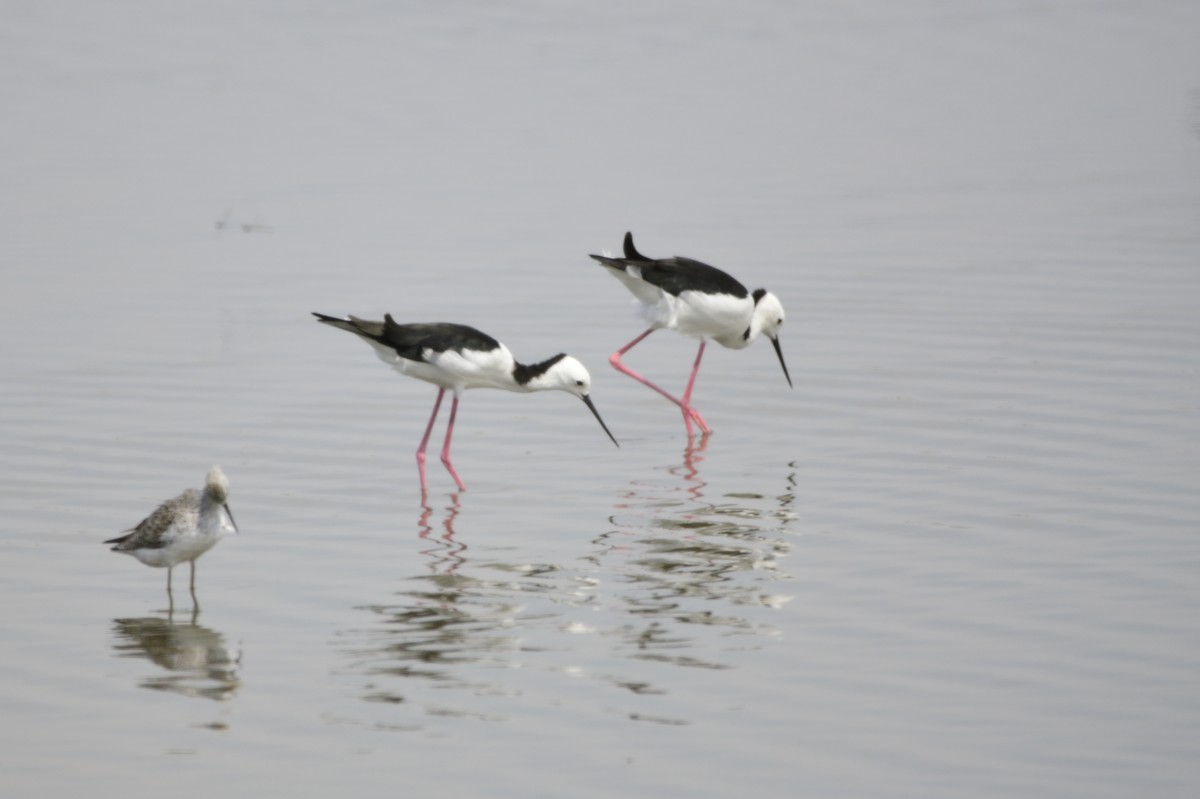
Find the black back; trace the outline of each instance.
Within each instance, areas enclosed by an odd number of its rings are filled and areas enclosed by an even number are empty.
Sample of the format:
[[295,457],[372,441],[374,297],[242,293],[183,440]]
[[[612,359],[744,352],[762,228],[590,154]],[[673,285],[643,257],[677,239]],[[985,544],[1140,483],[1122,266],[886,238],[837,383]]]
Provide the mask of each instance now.
[[386,314],[383,322],[362,319],[352,316],[345,319],[314,312],[319,321],[354,333],[362,338],[393,348],[404,359],[423,362],[422,352],[427,349],[436,352],[473,350],[488,351],[497,349],[501,346],[497,340],[472,327],[453,323],[427,323],[397,324],[390,314]]
[[438,353],[453,350],[459,352],[466,350],[487,351],[498,349],[500,345],[497,340],[472,327],[454,323],[423,323],[397,324],[389,314],[385,314],[382,333],[377,340],[394,348],[401,357],[415,361],[423,361],[422,352],[427,349]]
[[638,266],[642,279],[675,296],[679,296],[684,291],[691,290],[711,294],[727,294],[741,299],[749,296],[749,292],[740,282],[720,269],[690,258],[677,256],[668,258],[651,259],[641,254],[634,246],[631,232],[627,232],[624,241],[625,259],[611,259],[621,263]]

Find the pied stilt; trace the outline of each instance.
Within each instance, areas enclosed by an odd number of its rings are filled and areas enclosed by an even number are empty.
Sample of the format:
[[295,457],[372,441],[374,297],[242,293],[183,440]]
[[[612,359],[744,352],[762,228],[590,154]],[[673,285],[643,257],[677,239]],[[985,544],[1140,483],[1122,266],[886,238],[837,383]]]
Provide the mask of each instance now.
[[[590,256],[604,266],[635,296],[648,329],[610,356],[610,363],[618,370],[658,392],[681,408],[688,436],[693,436],[693,420],[705,436],[712,431],[691,403],[691,396],[707,339],[713,339],[726,348],[745,349],[761,332],[771,340],[788,382],[792,386],[778,338],[778,331],[784,320],[784,309],[776,296],[761,288],[750,292],[736,279],[719,269],[687,257],[652,259],[641,254],[634,246],[631,233],[627,232],[623,242],[624,258],[601,255]],[[700,339],[699,349],[682,399],[677,398],[621,363],[621,357],[657,329],[673,329],[685,335]]]
[[617,442],[601,418],[590,397],[591,378],[585,367],[575,358],[561,353],[538,363],[525,365],[517,362],[509,350],[495,339],[469,326],[450,323],[397,324],[388,313],[382,322],[350,317],[344,319],[313,312],[320,322],[354,333],[372,346],[379,358],[402,374],[435,384],[439,389],[431,415],[416,455],[420,476],[422,495],[426,494],[425,450],[445,392],[451,389],[453,398],[441,459],[460,490],[467,488],[454,469],[450,456],[450,444],[462,390],[476,388],[494,388],[517,392],[561,390],[579,397],[593,413],[610,439]]

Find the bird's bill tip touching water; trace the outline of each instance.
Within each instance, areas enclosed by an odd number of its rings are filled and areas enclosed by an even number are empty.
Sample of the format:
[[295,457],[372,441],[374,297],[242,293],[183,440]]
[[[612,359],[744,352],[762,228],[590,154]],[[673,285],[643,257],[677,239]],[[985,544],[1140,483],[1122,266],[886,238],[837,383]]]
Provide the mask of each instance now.
[[607,435],[608,435],[615,445],[619,447],[619,444],[600,416],[590,397],[586,394],[581,396],[582,401],[586,404],[596,418]]
[[771,340],[774,348],[784,372],[785,376],[790,387],[793,387],[787,367],[783,357],[780,343],[778,337],[772,337]]

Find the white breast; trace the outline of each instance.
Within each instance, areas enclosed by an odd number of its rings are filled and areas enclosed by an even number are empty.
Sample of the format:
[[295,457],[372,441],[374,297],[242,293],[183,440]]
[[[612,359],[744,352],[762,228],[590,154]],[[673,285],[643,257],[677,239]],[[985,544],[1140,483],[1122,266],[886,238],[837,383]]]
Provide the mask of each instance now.
[[742,338],[750,323],[754,306],[753,300],[749,297],[739,298],[726,294],[709,294],[691,291],[683,291],[675,305],[674,329],[683,334],[695,337],[713,338],[726,347],[745,346]]

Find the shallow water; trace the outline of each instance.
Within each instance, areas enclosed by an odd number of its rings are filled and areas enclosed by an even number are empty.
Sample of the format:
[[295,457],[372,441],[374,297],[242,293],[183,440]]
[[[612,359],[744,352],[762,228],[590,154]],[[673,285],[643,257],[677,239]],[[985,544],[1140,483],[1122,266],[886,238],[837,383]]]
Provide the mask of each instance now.
[[[101,786],[140,795],[285,794],[556,796],[1194,796],[1197,789],[1200,464],[1200,227],[1200,12],[1189,3],[988,3],[962,10],[939,3],[815,3],[376,6],[41,4],[8,8],[0,68],[4,291],[0,293],[0,643],[0,787],[7,794],[72,795]],[[641,332],[624,290],[585,256],[616,247],[629,228],[645,253],[699,256],[781,296],[789,315],[781,337],[795,389],[764,342],[739,353],[709,346],[694,397],[716,434],[690,448],[672,406],[608,368],[606,356]],[[466,493],[430,458],[430,497],[422,504],[413,458],[435,391],[386,370],[358,340],[315,324],[309,311],[469,322],[501,339],[524,361],[567,350],[592,368],[594,401],[622,445],[615,449],[577,399],[474,391],[463,397],[453,455]],[[100,546],[216,464],[229,473],[239,534],[198,562],[199,613],[183,589],[168,615],[163,575]],[[653,380],[682,387],[695,343],[657,332],[625,359]]]

